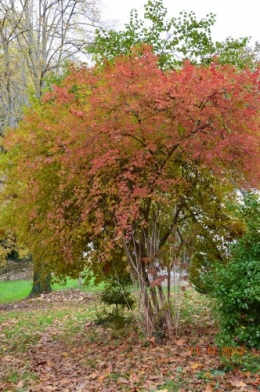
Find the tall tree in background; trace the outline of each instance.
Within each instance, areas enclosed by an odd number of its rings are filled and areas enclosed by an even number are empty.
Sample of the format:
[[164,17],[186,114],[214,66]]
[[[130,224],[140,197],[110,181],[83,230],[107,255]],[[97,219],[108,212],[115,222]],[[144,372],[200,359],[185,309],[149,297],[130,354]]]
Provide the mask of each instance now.
[[99,14],[97,8],[97,1],[87,0],[19,0],[2,0],[0,4],[0,50],[2,71],[1,76],[1,94],[6,103],[6,117],[3,124],[11,127],[16,125],[21,116],[21,105],[28,105],[28,87],[30,86],[36,98],[40,98],[42,94],[46,77],[51,72],[62,73],[62,68],[66,60],[74,61],[78,53],[86,53],[86,48],[93,38],[93,31],[99,20]]
[[1,136],[4,136],[4,127],[16,127],[19,120],[22,114],[22,106],[26,103],[27,99],[28,78],[26,74],[26,66],[24,58],[20,55],[17,43],[18,34],[16,31],[16,27],[19,23],[23,15],[17,16],[15,20],[11,22],[6,11],[1,7],[4,3],[0,3],[0,8],[0,65],[0,91],[1,97],[0,120],[0,126]]
[[[40,266],[43,259],[49,261],[46,267],[58,274],[67,273],[72,274],[86,265],[95,272],[95,266],[112,262],[117,251],[124,248],[125,256],[121,263],[127,262],[139,285],[143,312],[148,334],[163,332],[168,335],[172,333],[169,272],[182,256],[185,248],[192,247],[192,240],[201,228],[215,233],[215,238],[222,234],[227,222],[224,205],[228,197],[234,197],[236,187],[258,186],[260,177],[259,146],[259,111],[260,107],[259,84],[259,70],[239,72],[234,66],[226,65],[195,66],[186,62],[180,70],[162,72],[158,67],[158,59],[146,48],[142,48],[142,53],[133,51],[131,56],[122,56],[100,68],[73,71],[58,88],[45,97],[44,103],[26,117],[16,132],[10,133],[5,143],[7,154],[1,159],[8,182],[3,195],[5,202],[3,225],[13,226],[14,212],[19,216],[15,229],[19,239],[27,242]],[[168,275],[168,295],[161,287]],[[88,251],[89,259],[82,258],[82,251]],[[14,195],[18,182],[19,187]]]
[[97,62],[107,59],[112,59],[121,54],[130,55],[132,47],[141,45],[144,43],[153,47],[153,51],[158,55],[158,64],[160,68],[165,69],[181,66],[183,59],[188,59],[195,64],[210,64],[216,55],[220,63],[227,63],[242,67],[246,65],[250,65],[254,62],[255,54],[246,50],[249,40],[248,38],[233,39],[230,37],[222,42],[213,42],[211,35],[211,29],[216,21],[216,15],[209,13],[203,19],[198,20],[194,12],[181,12],[178,17],[167,18],[167,10],[164,6],[162,0],[148,0],[144,7],[144,19],[139,18],[136,10],[131,11],[129,24],[125,24],[125,29],[119,31],[103,28],[96,31],[96,36],[95,40],[89,49]]
[[[78,53],[86,53],[86,48],[93,38],[93,28],[97,26],[99,15],[97,7],[97,1],[87,0],[2,0],[0,4],[0,93],[2,99],[2,106],[0,114],[0,129],[3,137],[6,127],[16,127],[23,114],[22,106],[29,106],[29,98],[30,92],[37,99],[41,98],[48,75],[62,73],[66,61],[75,61]],[[50,290],[50,278],[40,280],[40,274],[35,270],[34,283],[31,295],[35,295]]]
[[89,45],[92,39],[93,29],[98,21],[98,14],[95,1],[89,0],[55,0],[21,0],[21,10],[15,8],[13,3],[11,9],[13,13],[21,12],[23,16],[22,23],[16,29],[18,36],[18,43],[26,61],[33,81],[35,96],[39,98],[41,96],[46,74],[52,70],[58,70],[64,64],[65,60],[73,60],[74,56],[79,53],[85,52],[85,47]]

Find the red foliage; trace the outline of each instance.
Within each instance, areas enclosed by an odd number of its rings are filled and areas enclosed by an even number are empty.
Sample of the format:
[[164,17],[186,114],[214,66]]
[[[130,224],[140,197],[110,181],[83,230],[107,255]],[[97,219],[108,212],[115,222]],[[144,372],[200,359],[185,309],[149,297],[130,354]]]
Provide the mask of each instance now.
[[187,62],[181,69],[164,73],[158,69],[156,56],[146,50],[143,56],[121,57],[116,60],[114,65],[107,64],[103,70],[93,69],[84,69],[74,72],[66,78],[62,88],[58,87],[46,97],[41,110],[28,115],[20,127],[21,131],[12,133],[5,145],[9,149],[19,144],[22,153],[17,171],[24,177],[28,179],[26,193],[23,197],[23,203],[41,203],[46,183],[42,174],[45,170],[49,181],[57,189],[53,194],[54,202],[46,204],[46,209],[44,225],[48,224],[54,236],[64,243],[64,251],[67,257],[72,257],[68,250],[75,243],[75,235],[83,237],[88,233],[88,241],[103,233],[106,227],[113,227],[113,237],[117,239],[123,231],[132,230],[133,225],[149,227],[149,209],[152,203],[170,204],[184,195],[191,188],[192,176],[187,174],[189,168],[200,176],[214,175],[222,183],[229,183],[233,186],[256,187],[259,183],[259,108],[260,104],[259,85],[259,69],[254,72],[248,70],[238,71],[233,66],[213,64],[208,67],[196,67]]

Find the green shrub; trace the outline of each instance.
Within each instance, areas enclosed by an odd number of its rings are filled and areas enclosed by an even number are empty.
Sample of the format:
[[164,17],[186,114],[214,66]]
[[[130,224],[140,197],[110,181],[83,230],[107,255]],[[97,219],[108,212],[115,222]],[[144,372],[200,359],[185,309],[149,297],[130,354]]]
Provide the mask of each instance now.
[[256,354],[249,352],[245,351],[243,355],[222,355],[220,358],[221,367],[226,371],[229,371],[235,368],[240,370],[244,372],[256,373],[260,373],[260,356]]
[[131,310],[135,307],[136,300],[131,293],[130,288],[132,283],[131,280],[130,275],[125,273],[120,276],[112,275],[107,280],[105,287],[100,296],[101,301],[106,305],[113,306],[109,312],[105,307],[99,312],[96,313],[96,318],[95,323],[98,325],[103,325],[111,328],[115,337],[126,334],[129,325],[133,323],[133,316],[130,314],[125,312],[125,309]]
[[111,274],[106,280],[105,287],[100,296],[101,301],[105,304],[110,305],[116,305],[117,308],[119,305],[123,308],[131,309],[135,306],[136,301],[130,290],[132,283],[131,278],[129,274],[125,272],[125,273],[119,275],[115,274]]
[[108,305],[116,305],[116,306],[120,305],[123,307],[128,307],[126,308],[131,309],[134,307],[135,303],[135,299],[131,294],[129,288],[123,286],[117,285],[107,285],[104,291],[102,292],[100,297],[102,302],[103,302]]
[[109,312],[104,308],[100,311],[96,313],[96,317],[95,322],[96,325],[103,325],[117,331],[122,330],[124,330],[127,326],[133,322],[133,318],[130,314],[126,314],[123,308],[115,308],[115,307]]
[[121,336],[125,336],[130,333],[129,326],[131,330],[135,321],[132,313],[127,312],[124,305],[118,306],[118,303],[116,306],[112,307],[109,311],[104,307],[99,311],[96,312],[95,323],[97,325],[102,325],[112,329],[111,336],[117,337]]
[[257,195],[250,193],[245,196],[243,205],[238,208],[237,212],[245,225],[245,230],[242,236],[231,248],[231,255],[230,260],[226,265],[218,264],[214,272],[205,279],[205,283],[210,294],[215,300],[215,308],[219,316],[220,326],[220,332],[218,336],[219,344],[224,345],[245,345],[249,347],[253,347],[260,348],[260,201]]

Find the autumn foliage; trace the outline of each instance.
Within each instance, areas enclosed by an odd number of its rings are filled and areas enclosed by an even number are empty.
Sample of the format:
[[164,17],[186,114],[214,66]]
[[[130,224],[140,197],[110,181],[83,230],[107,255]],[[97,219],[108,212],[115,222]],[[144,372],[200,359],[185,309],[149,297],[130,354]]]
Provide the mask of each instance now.
[[[163,73],[157,66],[157,59],[148,48],[143,48],[142,58],[133,51],[132,56],[117,58],[113,65],[108,63],[100,68],[73,70],[60,87],[54,87],[52,92],[46,95],[41,105],[28,112],[18,130],[10,133],[4,144],[8,152],[2,159],[8,181],[5,191],[5,221],[16,228],[18,237],[28,244],[37,260],[45,260],[47,267],[57,273],[76,274],[87,264],[100,273],[115,260],[131,270],[140,286],[151,332],[159,318],[165,317],[165,299],[161,284],[164,279],[155,267],[170,271],[174,262],[183,259],[182,251],[201,230],[210,235],[223,228],[221,222],[225,213],[223,202],[238,187],[257,187],[259,182],[259,105],[259,69],[253,72],[248,70],[238,71],[230,65],[193,66],[187,61],[181,69]],[[82,258],[82,251],[88,252],[89,258]],[[166,323],[170,334],[170,319]]]

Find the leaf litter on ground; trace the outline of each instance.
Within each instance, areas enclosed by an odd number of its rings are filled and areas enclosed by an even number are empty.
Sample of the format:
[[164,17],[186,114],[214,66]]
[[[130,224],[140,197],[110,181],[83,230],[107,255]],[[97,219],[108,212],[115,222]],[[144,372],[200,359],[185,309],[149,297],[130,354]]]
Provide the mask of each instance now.
[[[259,391],[260,375],[237,369],[226,371],[221,364],[219,355],[207,348],[214,346],[214,337],[217,327],[212,325],[209,308],[206,301],[193,293],[185,304],[178,334],[169,340],[157,344],[156,339],[143,337],[134,324],[127,335],[115,337],[111,328],[94,325],[95,312],[100,306],[96,295],[73,289],[49,294],[33,300],[21,301],[15,304],[0,306],[0,354],[1,358],[0,379],[0,391],[26,391],[30,392],[65,391],[99,391],[103,392],[122,391],[128,392],[143,391],[178,391],[182,392],[189,391]],[[205,313],[205,318],[202,323],[192,316],[191,307],[194,314]],[[255,352],[256,357],[259,356],[259,352]]]

